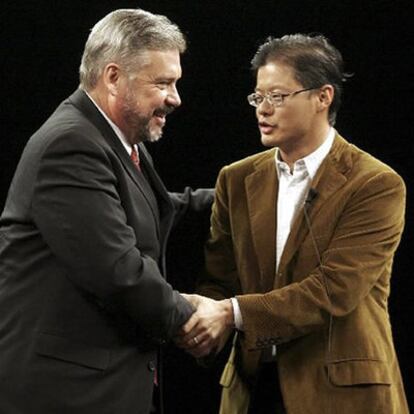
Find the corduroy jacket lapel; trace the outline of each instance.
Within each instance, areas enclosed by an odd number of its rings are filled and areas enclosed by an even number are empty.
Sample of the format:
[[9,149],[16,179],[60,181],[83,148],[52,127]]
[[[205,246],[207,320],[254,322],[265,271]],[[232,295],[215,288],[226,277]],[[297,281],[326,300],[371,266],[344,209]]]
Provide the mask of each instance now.
[[[317,195],[308,208],[308,212],[311,224],[318,212],[347,181],[345,173],[350,167],[351,160],[347,158],[346,148],[349,144],[341,137],[337,134],[330,152],[322,163],[317,173],[312,182],[311,187],[315,190]],[[303,207],[298,214],[289,234],[279,265],[279,274],[283,275],[287,267],[297,251],[300,247],[309,230],[305,220]],[[279,278],[275,278],[275,287],[279,287],[285,283]]]
[[260,287],[263,292],[270,290],[273,283],[275,272],[276,248],[275,244],[276,232],[276,204],[278,184],[274,157],[275,151],[269,151],[266,157],[259,160],[254,166],[254,172],[246,177],[245,181],[247,200],[252,238],[260,270]]

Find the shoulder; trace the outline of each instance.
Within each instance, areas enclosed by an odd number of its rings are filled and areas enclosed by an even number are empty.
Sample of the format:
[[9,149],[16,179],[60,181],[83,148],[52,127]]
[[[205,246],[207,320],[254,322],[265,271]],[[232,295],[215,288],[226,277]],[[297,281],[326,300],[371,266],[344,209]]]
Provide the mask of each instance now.
[[359,189],[365,192],[368,187],[380,189],[392,188],[399,189],[404,193],[405,191],[405,184],[401,176],[391,167],[371,154],[355,145],[350,143],[338,135],[332,152],[330,155],[331,159],[341,171],[347,179],[348,183],[355,189]]
[[101,151],[106,142],[101,131],[94,124],[88,117],[67,99],[60,104],[44,123],[30,138],[27,143],[25,151],[27,153],[40,155],[55,149],[66,150],[82,150],[82,148],[87,148]]
[[349,178],[360,178],[364,180],[368,180],[377,176],[389,176],[399,181],[403,181],[401,177],[393,168],[366,151],[349,142],[339,135],[338,134],[330,155],[331,159],[342,171]]
[[273,148],[250,156],[234,162],[230,164],[223,167],[220,172],[220,175],[225,175],[229,177],[235,177],[243,178],[250,174],[263,165],[267,163],[274,163],[275,149]]

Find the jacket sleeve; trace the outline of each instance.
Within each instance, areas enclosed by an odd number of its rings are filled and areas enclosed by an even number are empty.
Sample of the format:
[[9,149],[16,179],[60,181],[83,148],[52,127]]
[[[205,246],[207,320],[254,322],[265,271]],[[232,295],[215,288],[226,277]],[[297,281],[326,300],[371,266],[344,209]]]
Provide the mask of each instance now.
[[241,288],[234,251],[230,219],[229,202],[226,183],[226,173],[227,169],[225,166],[220,173],[216,185],[216,189],[214,203],[212,208],[210,232],[210,236],[205,248],[206,263],[205,270],[201,276],[198,284],[197,293],[213,298],[218,300],[231,297],[241,293]]
[[67,276],[78,288],[95,296],[99,302],[109,307],[114,303],[130,316],[140,327],[154,338],[165,339],[171,337],[174,333],[190,316],[194,312],[192,306],[164,280],[154,258],[144,254],[137,248],[135,231],[128,225],[122,202],[117,191],[117,179],[111,167],[111,161],[103,148],[97,144],[78,135],[71,133],[55,139],[48,145],[41,158],[36,179],[31,209],[34,221],[45,241],[67,272]]
[[201,188],[193,191],[190,187],[186,187],[182,193],[173,192],[169,192],[169,196],[174,206],[175,212],[174,224],[178,223],[180,219],[182,219],[185,214],[190,211],[197,212],[201,212],[210,208],[213,202],[214,196],[214,189]]

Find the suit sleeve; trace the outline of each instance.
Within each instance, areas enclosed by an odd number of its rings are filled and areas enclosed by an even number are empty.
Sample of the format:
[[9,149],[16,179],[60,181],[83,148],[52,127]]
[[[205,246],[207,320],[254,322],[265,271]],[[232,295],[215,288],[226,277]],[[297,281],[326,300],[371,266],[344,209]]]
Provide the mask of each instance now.
[[200,278],[197,290],[197,293],[213,298],[217,300],[232,297],[237,294],[241,293],[241,289],[234,251],[230,218],[229,203],[226,182],[226,177],[227,167],[224,167],[220,173],[216,185],[216,189],[214,203],[212,208],[210,232],[210,236],[205,248],[206,262],[206,268]]
[[[210,208],[214,198],[214,189],[210,188],[201,188],[193,191],[190,187],[186,187],[182,193],[174,192],[168,192],[169,197],[175,211],[174,220],[174,226],[184,217],[187,212],[202,212]],[[139,144],[140,153],[143,153],[150,164],[153,168],[153,161],[151,156],[147,150],[144,144]]]
[[322,265],[313,270],[300,282],[291,284],[265,294],[255,294],[238,296],[244,327],[246,346],[250,349],[256,349],[262,337],[273,337],[277,343],[283,343],[320,329],[328,323],[330,315],[341,318],[348,315],[370,294],[380,277],[390,273],[394,254],[400,240],[404,223],[405,187],[401,178],[393,172],[385,171],[370,178],[352,194],[343,210],[328,246],[322,253]]
[[174,224],[178,223],[188,211],[201,212],[210,208],[213,202],[214,196],[214,189],[201,188],[193,191],[190,187],[186,187],[183,193],[179,193],[173,192],[169,192],[169,196],[174,206],[175,212],[175,217]]
[[171,337],[193,312],[191,305],[186,301],[164,280],[154,259],[142,253],[136,246],[136,237],[133,230],[128,224],[117,189],[117,179],[111,167],[111,161],[101,146],[74,134],[69,134],[60,137],[52,142],[45,151],[41,159],[35,185],[32,206],[32,214],[36,225],[52,252],[66,268],[67,276],[78,288],[95,296],[99,302],[109,307],[116,303],[117,309],[119,305],[136,323],[154,339],[162,340]]

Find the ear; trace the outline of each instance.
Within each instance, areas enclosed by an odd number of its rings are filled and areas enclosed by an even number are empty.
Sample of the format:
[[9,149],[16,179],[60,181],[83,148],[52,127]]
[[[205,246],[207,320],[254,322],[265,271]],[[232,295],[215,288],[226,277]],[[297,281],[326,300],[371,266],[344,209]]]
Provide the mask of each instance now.
[[121,71],[119,66],[115,63],[108,63],[104,68],[102,76],[103,82],[110,95],[115,96],[119,93],[118,92],[121,80]]
[[326,84],[321,87],[318,94],[318,109],[319,111],[323,111],[329,108],[333,100],[334,96],[334,89],[332,85],[328,84]]

